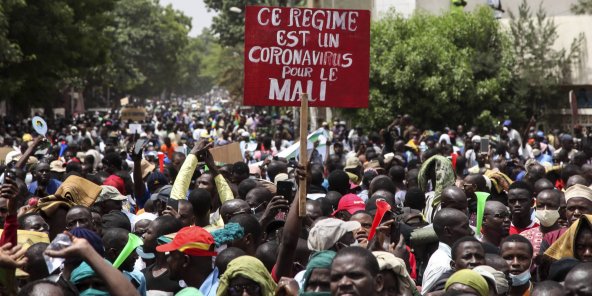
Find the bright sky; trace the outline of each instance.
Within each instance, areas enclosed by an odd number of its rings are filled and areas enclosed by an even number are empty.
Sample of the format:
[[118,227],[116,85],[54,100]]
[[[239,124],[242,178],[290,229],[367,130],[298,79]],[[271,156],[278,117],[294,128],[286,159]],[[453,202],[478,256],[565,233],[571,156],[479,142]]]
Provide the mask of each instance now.
[[200,34],[203,28],[209,27],[211,25],[212,19],[215,14],[213,11],[208,12],[206,7],[202,0],[160,0],[161,5],[165,6],[170,4],[177,10],[182,11],[186,15],[192,18],[192,29],[189,36],[196,36]]

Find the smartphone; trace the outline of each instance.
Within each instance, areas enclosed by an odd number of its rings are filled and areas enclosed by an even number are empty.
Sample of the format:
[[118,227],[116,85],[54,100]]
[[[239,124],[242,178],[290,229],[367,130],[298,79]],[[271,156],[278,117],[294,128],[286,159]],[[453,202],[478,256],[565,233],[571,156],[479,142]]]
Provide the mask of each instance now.
[[175,210],[178,211],[178,207],[179,201],[177,199],[169,198],[167,201],[167,206],[169,206]]
[[290,203],[292,202],[293,198],[292,193],[293,183],[289,181],[278,181],[277,184],[277,195],[280,195],[284,197]]
[[480,144],[480,153],[489,153],[489,139],[487,138],[482,138]]

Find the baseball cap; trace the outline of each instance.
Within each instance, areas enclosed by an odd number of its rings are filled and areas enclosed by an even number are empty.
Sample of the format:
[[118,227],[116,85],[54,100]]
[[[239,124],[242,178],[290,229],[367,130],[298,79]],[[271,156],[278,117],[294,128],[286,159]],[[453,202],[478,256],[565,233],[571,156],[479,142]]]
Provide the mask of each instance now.
[[107,185],[111,186],[115,188],[122,194],[126,194],[125,185],[125,184],[124,180],[120,177],[116,175],[110,175],[103,183],[103,185]]
[[169,180],[168,179],[164,174],[157,170],[153,171],[152,172],[152,173],[148,175],[146,183],[147,183],[147,187],[152,189],[157,187],[160,186],[168,185],[169,184]]
[[503,272],[497,270],[492,267],[485,265],[481,265],[472,269],[485,278],[489,285],[492,285],[497,294],[501,294],[502,295],[507,293],[509,289],[509,284]]
[[335,214],[341,211],[345,210],[349,212],[350,214],[354,214],[356,212],[361,210],[365,210],[365,204],[363,200],[358,196],[350,193],[345,195],[339,200],[338,207],[332,214],[332,216],[335,216]]
[[317,222],[310,231],[307,243],[309,249],[315,251],[321,251],[330,249],[345,234],[360,228],[361,224],[356,221],[344,221],[334,218],[327,218]]
[[198,226],[190,226],[182,228],[179,232],[178,231],[171,242],[156,247],[157,252],[164,252],[179,251],[185,254],[193,256],[204,256],[209,257],[217,255],[217,252],[211,251],[210,250],[215,244],[213,236],[204,229]]
[[156,201],[155,200],[167,201],[170,197],[173,185],[166,185],[162,187],[158,190],[158,191],[151,195],[150,200]]
[[97,198],[98,199],[94,202],[102,202],[108,200],[122,201],[127,199],[127,197],[121,194],[120,193],[115,187],[108,185],[101,185],[101,192]]
[[128,231],[131,231],[131,223],[128,217],[123,212],[119,211],[111,211],[110,213],[103,215],[101,220],[103,229],[118,228],[124,229]]
[[55,172],[61,173],[66,171],[66,169],[64,166],[64,162],[60,160],[55,160],[50,163],[50,171]]
[[481,141],[481,137],[478,135],[476,135],[471,138],[471,142],[476,143],[474,142],[479,142]]
[[344,169],[351,169],[356,168],[362,165],[360,161],[357,156],[353,156],[346,159],[346,165]]

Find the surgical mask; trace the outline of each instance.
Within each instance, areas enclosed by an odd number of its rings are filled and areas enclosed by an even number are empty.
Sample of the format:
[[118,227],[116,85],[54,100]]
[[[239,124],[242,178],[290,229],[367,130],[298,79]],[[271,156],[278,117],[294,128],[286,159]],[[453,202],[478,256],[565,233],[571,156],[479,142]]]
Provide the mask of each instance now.
[[524,285],[529,282],[529,281],[531,277],[530,271],[528,268],[527,270],[517,275],[509,274],[510,278],[512,281],[512,286],[517,287],[515,286],[520,286]]
[[545,227],[549,227],[555,224],[558,219],[559,219],[560,215],[558,210],[536,210],[535,215],[535,216],[539,221],[541,225]]
[[106,295],[110,295],[108,292],[92,288],[90,288],[80,292],[80,294],[78,295],[85,296],[97,296]]

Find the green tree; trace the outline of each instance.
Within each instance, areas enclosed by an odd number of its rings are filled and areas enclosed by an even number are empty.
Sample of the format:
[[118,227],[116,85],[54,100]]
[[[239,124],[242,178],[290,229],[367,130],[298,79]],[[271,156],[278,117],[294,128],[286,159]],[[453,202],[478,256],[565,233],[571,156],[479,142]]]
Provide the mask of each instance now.
[[[245,13],[244,13],[246,6],[253,5],[282,6],[300,6],[307,2],[304,0],[224,0],[204,0],[205,3],[208,9],[216,11],[217,15],[212,20],[212,31],[219,36],[219,40],[222,45],[229,46],[234,46],[240,43],[244,42],[244,35]],[[232,7],[239,8],[242,12],[236,12],[231,10]]]
[[210,90],[214,82],[214,77],[210,76],[206,73],[207,65],[206,60],[211,51],[214,44],[213,36],[207,31],[205,31],[199,37],[191,38],[181,57],[181,64],[179,76],[179,79],[174,89],[177,94],[191,95],[202,94]]
[[49,1],[33,0],[31,1],[3,1],[1,5],[0,22],[0,45],[3,55],[0,65],[0,87],[3,93],[3,98],[8,100],[15,111],[22,110],[31,105],[40,105],[49,106],[60,98],[60,94],[71,87],[81,87],[91,67],[105,63],[110,40],[102,33],[102,28],[109,24],[111,20],[108,13],[112,8],[115,0],[57,0]]
[[116,95],[122,95],[129,94],[141,96],[167,95],[174,91],[171,87],[177,85],[180,78],[184,52],[189,43],[190,19],[170,6],[161,7],[156,0],[127,0],[118,2],[111,14],[114,19],[113,25],[105,28],[104,32],[111,38],[112,42],[109,54],[109,62],[96,69],[95,78],[106,86],[111,87]]
[[571,6],[571,11],[574,13],[579,15],[584,14],[592,14],[592,0],[579,0],[578,3]]
[[518,76],[514,83],[513,90],[516,97],[521,98],[529,103],[529,115],[542,115],[544,108],[558,107],[560,100],[556,100],[559,85],[567,84],[571,76],[571,69],[580,59],[583,34],[573,40],[569,49],[554,50],[554,45],[558,38],[557,27],[552,19],[548,19],[541,5],[534,14],[528,4],[523,0],[516,15],[510,11],[510,24],[513,55],[515,59],[514,71]]
[[499,25],[494,19],[491,10],[484,7],[473,13],[451,13],[441,16],[417,14],[408,19],[392,14],[372,24],[371,28],[370,73],[370,100],[368,109],[346,110],[345,112],[354,122],[375,130],[389,124],[395,114],[409,113],[416,118],[423,127],[441,127],[445,125],[470,124],[486,110],[496,115],[503,114],[506,109],[511,110],[520,109],[507,93],[512,79],[512,59],[509,51],[505,49],[508,42]]

